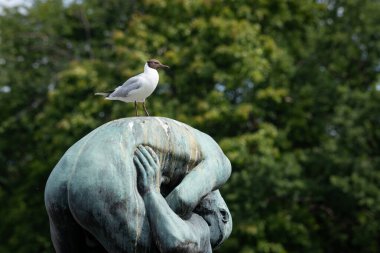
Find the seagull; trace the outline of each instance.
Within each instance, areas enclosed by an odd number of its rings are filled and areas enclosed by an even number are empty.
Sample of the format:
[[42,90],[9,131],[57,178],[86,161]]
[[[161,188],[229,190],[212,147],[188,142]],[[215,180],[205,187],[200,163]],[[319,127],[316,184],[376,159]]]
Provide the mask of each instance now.
[[130,102],[134,102],[135,106],[136,116],[138,116],[137,107],[137,102],[142,102],[146,115],[149,116],[148,112],[145,105],[145,99],[151,95],[156,88],[159,80],[159,75],[157,69],[162,68],[169,68],[169,66],[163,64],[159,61],[155,59],[151,59],[146,62],[144,68],[144,72],[130,78],[126,81],[120,86],[113,90],[108,92],[103,92],[95,93],[95,95],[100,95],[105,96],[105,99],[110,100],[119,100],[127,103]]

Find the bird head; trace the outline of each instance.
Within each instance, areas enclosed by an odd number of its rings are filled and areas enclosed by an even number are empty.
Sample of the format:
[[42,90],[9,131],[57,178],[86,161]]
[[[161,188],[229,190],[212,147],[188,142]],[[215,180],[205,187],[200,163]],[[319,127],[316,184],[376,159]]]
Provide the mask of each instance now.
[[155,59],[151,59],[147,61],[147,63],[149,67],[154,69],[165,68],[169,68],[169,66],[163,64],[159,61]]

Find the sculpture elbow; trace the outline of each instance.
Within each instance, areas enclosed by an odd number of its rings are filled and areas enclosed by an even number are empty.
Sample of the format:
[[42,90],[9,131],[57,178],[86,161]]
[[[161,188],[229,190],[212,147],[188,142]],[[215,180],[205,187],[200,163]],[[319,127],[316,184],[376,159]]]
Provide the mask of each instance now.
[[219,173],[218,171],[219,177],[218,175],[219,179],[217,185],[218,186],[214,188],[214,190],[218,188],[226,182],[229,178],[231,174],[232,168],[230,161],[227,157],[223,154],[220,160]]
[[223,166],[225,170],[226,180],[226,182],[229,177],[230,177],[232,170],[231,162],[230,161],[227,157],[227,156],[224,155],[223,158]]

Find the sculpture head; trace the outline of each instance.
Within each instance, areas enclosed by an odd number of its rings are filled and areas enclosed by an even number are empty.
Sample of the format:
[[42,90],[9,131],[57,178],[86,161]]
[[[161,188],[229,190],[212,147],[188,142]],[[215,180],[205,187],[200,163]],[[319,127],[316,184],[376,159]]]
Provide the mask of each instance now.
[[210,193],[204,197],[194,211],[194,212],[203,217],[209,226],[210,232],[210,241],[213,249],[221,244],[224,240],[228,238],[231,233],[232,229],[232,220],[231,215],[227,206],[219,191],[215,190]]

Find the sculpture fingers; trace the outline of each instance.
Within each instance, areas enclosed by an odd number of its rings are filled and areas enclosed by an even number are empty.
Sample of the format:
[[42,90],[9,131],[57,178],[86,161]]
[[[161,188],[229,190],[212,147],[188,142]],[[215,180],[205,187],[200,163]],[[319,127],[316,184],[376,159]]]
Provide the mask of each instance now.
[[144,194],[144,193],[148,191],[148,181],[146,173],[144,169],[144,167],[136,155],[133,159],[136,168],[137,174],[137,182],[140,193]]
[[146,172],[145,174],[144,166],[143,166],[138,158],[139,157],[134,156],[133,158],[134,164],[136,168],[136,170],[139,176],[144,177],[146,177]]
[[155,166],[151,166],[144,154],[138,149],[135,151],[137,157],[141,163],[143,167],[149,184],[153,185],[156,183],[154,183],[157,179],[159,176],[157,173],[157,168],[156,170]]
[[153,150],[151,147],[147,146],[144,148],[146,148],[152,157],[155,163],[159,166],[159,159],[157,155]]
[[147,160],[151,166],[157,166],[157,164],[154,160],[152,156],[147,150],[144,146],[139,146],[138,148],[144,155]]
[[139,160],[143,166],[143,167],[146,172],[146,173],[150,173],[151,174],[150,170],[154,170],[151,167],[150,163],[149,162],[144,155],[138,148],[135,152],[135,156],[137,156]]

